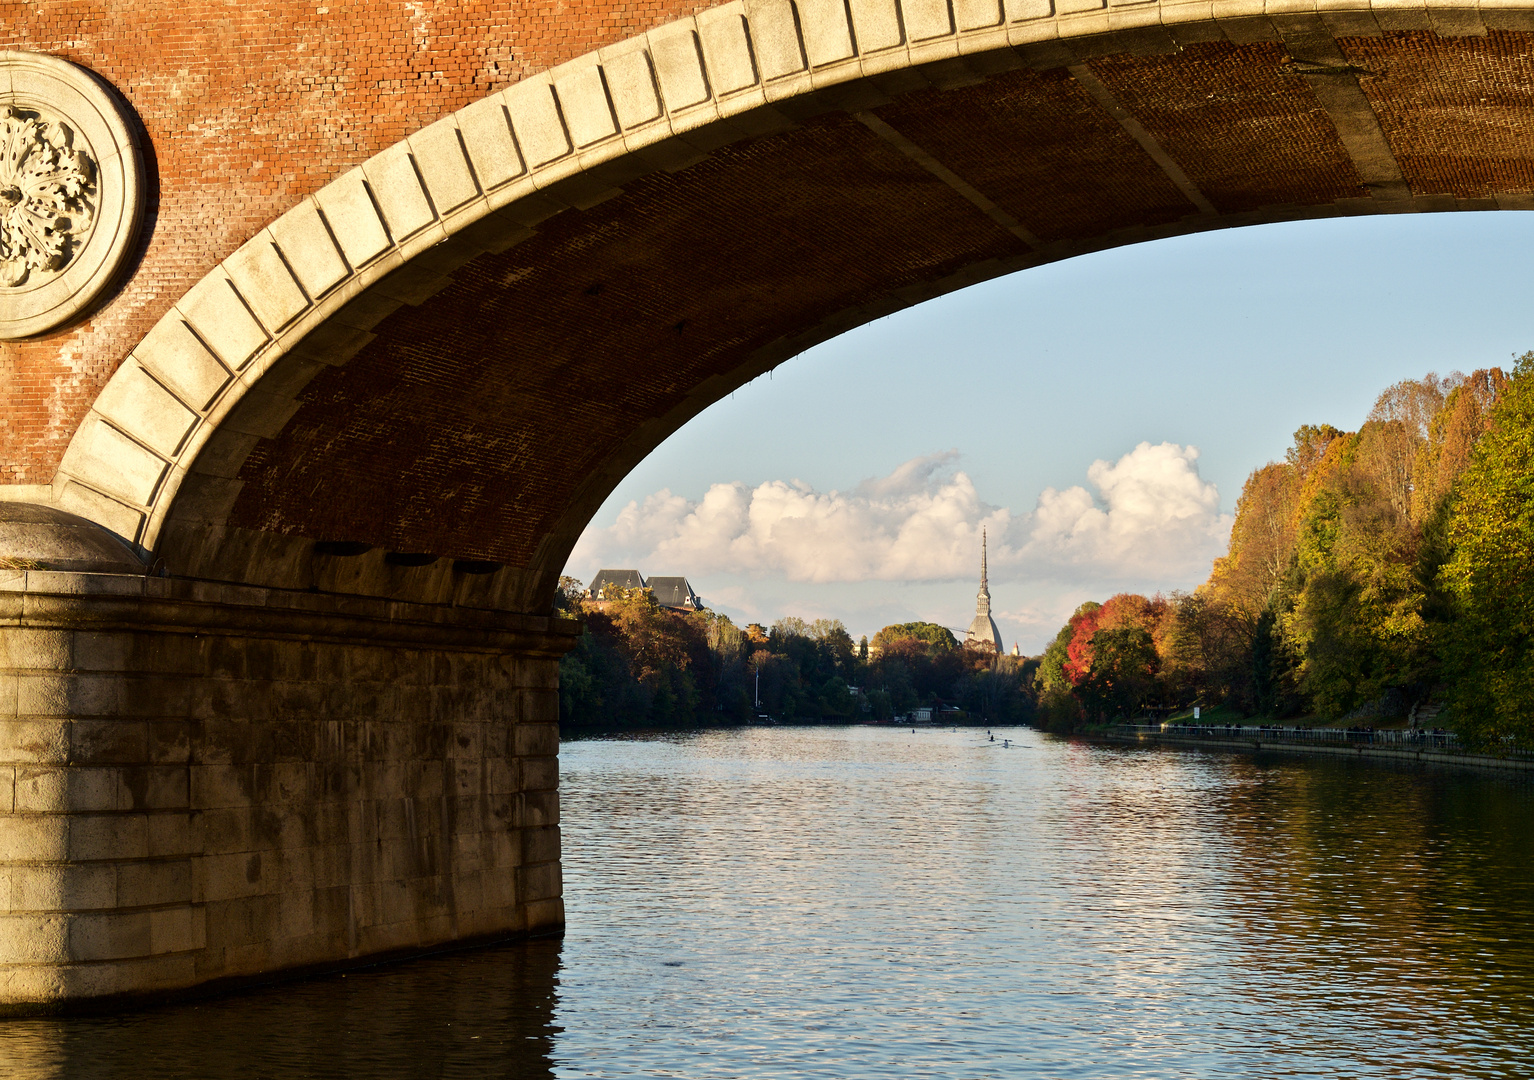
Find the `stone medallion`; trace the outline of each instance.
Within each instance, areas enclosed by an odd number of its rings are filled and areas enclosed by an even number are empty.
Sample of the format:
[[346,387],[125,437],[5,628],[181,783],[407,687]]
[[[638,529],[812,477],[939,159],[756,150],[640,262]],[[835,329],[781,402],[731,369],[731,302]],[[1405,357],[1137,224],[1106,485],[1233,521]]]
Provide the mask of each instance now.
[[144,202],[142,161],[137,137],[125,109],[95,75],[64,60],[40,54],[0,50],[0,340],[33,337],[61,328],[89,311],[115,283],[134,244]]

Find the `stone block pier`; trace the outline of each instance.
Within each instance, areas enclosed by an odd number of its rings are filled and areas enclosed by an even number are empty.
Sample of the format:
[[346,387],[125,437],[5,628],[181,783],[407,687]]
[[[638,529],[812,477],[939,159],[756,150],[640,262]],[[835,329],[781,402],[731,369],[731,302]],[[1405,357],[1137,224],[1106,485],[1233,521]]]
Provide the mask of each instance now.
[[573,639],[574,623],[489,610],[180,580],[129,572],[89,573],[0,568],[0,1011],[32,1011],[169,994],[470,942],[557,931],[562,927],[557,778],[557,657]]

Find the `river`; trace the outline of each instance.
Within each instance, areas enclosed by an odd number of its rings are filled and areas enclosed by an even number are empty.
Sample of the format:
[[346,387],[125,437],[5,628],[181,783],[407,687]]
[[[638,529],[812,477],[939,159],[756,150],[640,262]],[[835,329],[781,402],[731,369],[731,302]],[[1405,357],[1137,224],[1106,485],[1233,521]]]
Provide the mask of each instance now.
[[1534,1070],[1534,792],[1526,782],[1470,774],[1397,771],[1370,763],[1102,747],[1029,732],[848,727],[756,729],[566,742],[561,752],[568,932],[564,939],[473,950],[119,1016],[0,1021],[0,1073],[21,1078],[325,1078],[464,1077],[910,1078],[1529,1077]]

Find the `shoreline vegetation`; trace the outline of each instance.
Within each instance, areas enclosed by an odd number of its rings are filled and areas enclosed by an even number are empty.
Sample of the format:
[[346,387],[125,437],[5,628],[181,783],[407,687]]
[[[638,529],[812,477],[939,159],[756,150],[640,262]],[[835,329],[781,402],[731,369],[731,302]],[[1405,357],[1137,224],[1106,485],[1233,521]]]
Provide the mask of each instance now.
[[1066,734],[1140,717],[1189,723],[1196,705],[1205,724],[1275,721],[1359,728],[1405,727],[1453,731],[1464,746],[1502,753],[1534,742],[1534,370],[1534,351],[1519,357],[1511,373],[1496,368],[1402,381],[1383,392],[1358,432],[1306,424],[1283,460],[1253,471],[1238,501],[1228,554],[1215,562],[1208,580],[1193,592],[1148,597],[1124,593],[1080,607],[1043,654],[1035,683],[1039,726]]
[[1319,727],[1452,731],[1465,748],[1505,754],[1534,744],[1534,354],[1528,351],[1514,365],[1399,382],[1384,391],[1357,432],[1321,425],[1302,425],[1284,459],[1253,470],[1238,501],[1228,552],[1194,591],[1146,596],[1125,593],[1081,605],[1040,657],[1020,658],[959,644],[948,629],[931,623],[896,624],[856,643],[839,621],[790,618],[738,628],[719,612],[665,610],[643,589],[587,601],[580,582],[563,577],[555,606],[585,622],[585,632],[560,667],[561,728],[568,734],[748,723],[764,718],[795,723],[893,722],[923,708],[942,724],[1026,724],[1062,734],[1092,734],[1134,719],[1210,724],[1285,723]]
[[763,716],[784,723],[892,722],[925,707],[944,722],[1020,724],[1034,720],[1032,677],[1037,661],[961,646],[947,628],[926,622],[895,624],[855,643],[841,621],[782,618],[769,627],[754,623],[740,628],[719,612],[667,610],[645,589],[606,590],[601,601],[586,600],[581,582],[563,577],[555,607],[584,621],[584,634],[560,664],[560,723],[565,734],[750,723]]

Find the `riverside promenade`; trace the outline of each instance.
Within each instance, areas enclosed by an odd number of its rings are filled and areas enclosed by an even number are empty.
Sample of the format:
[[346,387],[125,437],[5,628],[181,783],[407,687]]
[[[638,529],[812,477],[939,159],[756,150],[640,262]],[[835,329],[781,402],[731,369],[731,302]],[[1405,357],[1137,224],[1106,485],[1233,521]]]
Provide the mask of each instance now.
[[1115,725],[1091,737],[1111,742],[1240,752],[1269,751],[1338,757],[1353,757],[1400,763],[1415,763],[1509,773],[1534,773],[1534,752],[1510,749],[1504,755],[1462,748],[1454,734],[1440,730],[1377,730],[1366,728],[1343,729],[1269,725],[1185,724],[1140,722]]

